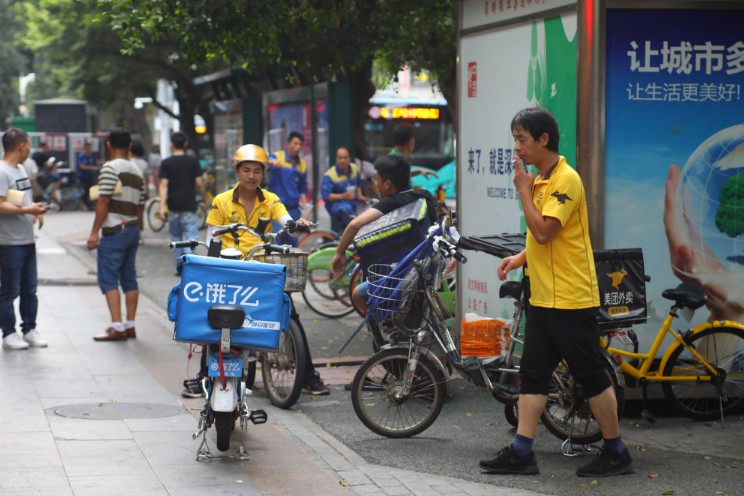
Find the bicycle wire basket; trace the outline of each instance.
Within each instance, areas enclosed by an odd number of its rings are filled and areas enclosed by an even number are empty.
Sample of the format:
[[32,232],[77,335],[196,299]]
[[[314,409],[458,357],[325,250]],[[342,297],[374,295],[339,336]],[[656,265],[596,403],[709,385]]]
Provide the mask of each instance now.
[[258,253],[253,256],[253,260],[264,263],[285,265],[287,268],[287,273],[284,290],[287,292],[301,292],[305,290],[307,275],[307,267],[308,253],[299,251],[295,251],[286,254],[278,253],[267,254],[265,253]]
[[402,274],[391,275],[396,268],[396,264],[371,264],[368,269],[367,278],[369,286],[368,293],[368,312],[377,319],[384,320],[395,320],[405,317],[411,306],[412,301],[417,289],[419,276],[415,268],[411,267],[408,271]]

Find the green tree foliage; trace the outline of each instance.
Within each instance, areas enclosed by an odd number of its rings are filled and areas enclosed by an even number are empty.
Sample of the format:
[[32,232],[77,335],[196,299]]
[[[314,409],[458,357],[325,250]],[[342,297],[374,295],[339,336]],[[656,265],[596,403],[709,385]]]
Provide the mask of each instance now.
[[357,144],[363,143],[363,123],[368,101],[376,89],[371,81],[373,62],[377,57],[392,75],[409,62],[415,70],[428,69],[436,78],[444,94],[450,99],[454,96],[456,44],[455,40],[456,0],[425,2],[414,0],[259,0],[248,2],[237,0],[120,0],[98,3],[100,21],[110,26],[123,40],[125,52],[130,55],[141,54],[166,38],[172,42],[176,53],[188,63],[200,67],[207,61],[222,59],[246,69],[263,89],[274,89],[280,81],[283,85],[297,86],[335,79],[349,80],[356,112],[355,129]]
[[744,234],[744,170],[731,177],[725,181],[720,191],[719,198],[719,205],[716,214],[715,222],[718,230],[732,238]]
[[3,39],[0,43],[0,129],[6,129],[8,118],[18,115],[18,108],[20,101],[18,77],[23,74],[27,64],[24,55],[15,40],[22,34],[23,27],[14,14],[15,0],[0,0],[0,24],[3,28]]
[[166,37],[137,54],[129,55],[124,53],[124,45],[119,37],[108,25],[96,23],[98,2],[93,0],[16,0],[19,16],[25,23],[24,35],[18,38],[24,49],[33,56],[33,69],[37,76],[31,91],[33,98],[79,98],[87,100],[106,110],[113,120],[147,137],[149,133],[144,113],[133,108],[134,97],[152,97],[157,106],[156,89],[158,78],[173,82],[181,111],[179,115],[172,115],[180,120],[184,130],[192,134],[192,143],[197,143],[193,130],[193,114],[198,113],[211,125],[211,114],[208,104],[192,81],[201,74],[201,70],[192,64],[186,64]]

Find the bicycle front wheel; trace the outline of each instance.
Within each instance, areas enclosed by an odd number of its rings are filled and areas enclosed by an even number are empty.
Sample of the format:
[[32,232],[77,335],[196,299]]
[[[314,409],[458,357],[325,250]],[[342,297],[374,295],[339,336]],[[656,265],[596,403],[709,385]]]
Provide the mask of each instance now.
[[153,232],[157,232],[161,231],[164,227],[166,221],[160,217],[159,213],[160,209],[160,199],[152,199],[147,207],[145,214],[148,226]]
[[703,377],[711,380],[666,381],[662,384],[665,396],[678,412],[690,418],[698,420],[714,420],[737,411],[744,405],[744,331],[734,328],[722,327],[708,329],[693,336],[687,341],[688,345],[706,359],[721,375],[718,379],[711,377],[709,371],[698,359],[694,357],[687,347],[680,345],[673,351],[663,370],[664,377],[685,376]]
[[204,205],[200,202],[197,207],[198,227],[199,230],[204,230],[207,226],[206,220],[207,222],[208,211],[204,207]]
[[388,349],[380,352],[366,360],[357,371],[352,384],[351,397],[355,412],[364,425],[377,434],[391,438],[405,438],[419,434],[431,426],[440,413],[445,400],[446,390],[445,376],[426,356],[420,355],[409,393],[405,396],[400,396],[408,370],[408,352],[402,349]]
[[[568,368],[566,362],[562,361],[552,375],[546,407],[541,416],[541,421],[550,432],[561,440],[571,439],[574,444],[589,444],[597,442],[602,439],[602,435],[599,424],[593,416],[588,401],[580,384],[576,383]],[[624,390],[618,385],[617,378],[611,365],[607,362],[605,372],[609,377],[617,399],[618,418],[622,417],[624,406]]]
[[291,318],[287,332],[283,334],[279,350],[272,352],[262,352],[262,375],[265,391],[272,404],[283,409],[289,408],[295,404],[299,397],[305,384],[307,363],[305,340],[296,322]]
[[361,264],[357,269],[352,275],[348,289],[348,301],[352,306],[355,311],[362,317],[366,317],[366,311],[360,308],[354,301],[352,297],[353,290],[360,284],[365,281],[365,276]]

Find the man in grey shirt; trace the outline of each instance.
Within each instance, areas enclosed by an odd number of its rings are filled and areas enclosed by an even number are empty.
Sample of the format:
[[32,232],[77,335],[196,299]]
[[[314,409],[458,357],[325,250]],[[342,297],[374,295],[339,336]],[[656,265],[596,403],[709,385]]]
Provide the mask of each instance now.
[[[31,183],[22,164],[29,155],[30,143],[27,132],[12,127],[3,133],[2,140],[4,151],[3,159],[0,163],[0,326],[3,336],[3,348],[13,350],[25,349],[31,346],[45,348],[48,344],[35,329],[38,304],[36,293],[37,289],[37,268],[33,224],[38,220],[40,229],[43,225],[43,215],[46,210],[40,203],[33,203]],[[16,330],[16,320],[14,302],[20,296],[21,335]]]

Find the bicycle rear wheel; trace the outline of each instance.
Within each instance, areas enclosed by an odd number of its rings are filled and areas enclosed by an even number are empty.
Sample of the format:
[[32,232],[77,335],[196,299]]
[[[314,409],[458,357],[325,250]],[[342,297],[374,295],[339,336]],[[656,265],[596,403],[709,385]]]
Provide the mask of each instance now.
[[[574,444],[589,444],[597,442],[602,439],[602,434],[598,423],[592,414],[588,401],[581,387],[570,374],[567,364],[563,360],[553,373],[550,384],[547,405],[541,416],[541,421],[549,431],[561,440],[571,439]],[[622,417],[624,406],[624,391],[618,384],[612,365],[607,362],[605,372],[609,377],[617,399],[618,418]]]
[[[662,386],[665,396],[678,412],[690,418],[698,420],[714,420],[737,411],[744,405],[744,331],[734,328],[721,327],[708,329],[690,338],[687,343],[699,353],[714,367],[721,373],[721,379],[708,381],[665,381]],[[710,377],[709,372],[690,352],[686,347],[679,345],[671,354],[663,370],[663,376],[687,376]]]
[[287,409],[294,405],[299,397],[305,384],[307,364],[306,348],[304,338],[296,322],[291,318],[288,330],[282,337],[279,350],[272,352],[263,352],[261,358],[263,382],[266,394],[272,404],[280,408]]
[[504,405],[504,412],[505,418],[510,425],[514,427],[518,427],[518,401],[514,400],[508,400]]
[[164,228],[166,221],[160,217],[159,213],[160,209],[160,200],[156,198],[152,199],[147,207],[145,214],[148,226],[154,232],[159,232]]
[[68,187],[59,189],[60,200],[59,204],[60,210],[79,210],[82,204],[82,190],[74,187]]
[[349,277],[343,276],[339,279],[333,278],[329,269],[323,268],[308,269],[308,284],[302,294],[303,299],[311,310],[323,316],[330,318],[339,318],[348,315],[354,311],[349,290]]
[[386,349],[372,356],[361,365],[354,378],[351,391],[351,398],[355,412],[364,425],[377,434],[391,438],[405,438],[419,434],[431,426],[440,413],[445,400],[446,390],[445,376],[426,356],[420,356],[409,394],[404,397],[395,397],[401,391],[408,369],[408,350],[398,349]]

